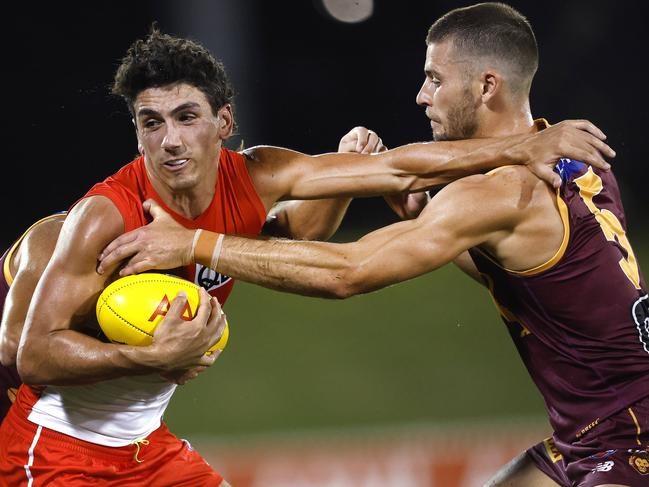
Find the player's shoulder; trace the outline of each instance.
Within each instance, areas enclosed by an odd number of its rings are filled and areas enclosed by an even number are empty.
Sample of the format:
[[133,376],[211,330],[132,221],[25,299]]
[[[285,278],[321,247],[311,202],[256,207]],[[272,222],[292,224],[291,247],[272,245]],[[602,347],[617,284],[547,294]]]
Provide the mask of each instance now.
[[484,191],[501,196],[514,195],[539,188],[545,189],[549,186],[531,172],[527,167],[520,165],[501,166],[484,174],[480,174],[464,178],[458,181],[464,186],[479,185]]
[[299,152],[286,148],[268,145],[257,145],[243,150],[239,152],[245,158],[247,162],[252,163],[271,164],[275,162],[279,162],[288,156],[300,154]]
[[67,215],[67,212],[60,212],[41,219],[30,227],[25,234],[23,242],[38,242],[43,239],[48,240],[52,238],[56,239],[59,233]]
[[483,175],[496,186],[500,184],[535,184],[541,180],[536,176],[524,165],[506,165],[491,170]]
[[503,195],[511,192],[515,192],[521,188],[528,186],[537,184],[540,180],[533,175],[528,169],[523,166],[502,166],[486,173],[467,176],[457,180],[447,185],[443,190],[447,193],[463,193],[469,191],[482,194],[491,195]]
[[124,232],[125,224],[122,214],[116,204],[109,197],[102,195],[93,195],[81,199],[77,204],[72,207],[67,216],[64,223],[68,236],[82,239],[83,240],[98,240],[107,239],[111,240]]
[[[495,218],[518,219],[524,217],[524,211],[535,198],[538,188],[545,184],[524,167],[520,166],[506,166],[485,174],[478,174],[465,177],[451,183],[437,193],[433,199],[437,200],[437,204],[446,207],[470,209],[471,213],[476,216],[481,215]],[[547,192],[547,188],[542,190]]]
[[[41,272],[48,261],[60,233],[63,223],[65,219],[66,213],[58,213],[44,218],[31,225],[24,233],[22,237],[18,240],[16,250],[13,254],[12,259],[12,268],[35,269]],[[11,272],[15,276],[17,272]]]

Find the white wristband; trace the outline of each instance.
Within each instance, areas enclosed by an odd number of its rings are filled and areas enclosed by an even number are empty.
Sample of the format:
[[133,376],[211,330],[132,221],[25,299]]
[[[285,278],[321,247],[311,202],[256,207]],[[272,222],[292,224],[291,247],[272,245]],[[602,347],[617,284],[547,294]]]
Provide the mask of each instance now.
[[211,260],[211,269],[216,270],[221,252],[222,248],[223,240],[225,235],[223,234],[219,234],[217,241],[214,248]]
[[196,245],[200,236],[202,229],[197,229],[194,235],[191,248],[191,255],[192,263],[196,263],[195,253]]

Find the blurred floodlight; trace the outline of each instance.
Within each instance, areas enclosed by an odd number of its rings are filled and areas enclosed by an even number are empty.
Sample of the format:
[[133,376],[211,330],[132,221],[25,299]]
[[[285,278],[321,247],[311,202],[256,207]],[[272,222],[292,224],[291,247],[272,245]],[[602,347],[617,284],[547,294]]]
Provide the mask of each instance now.
[[336,20],[347,23],[358,23],[366,20],[372,15],[374,6],[374,0],[322,0],[322,5],[327,13]]

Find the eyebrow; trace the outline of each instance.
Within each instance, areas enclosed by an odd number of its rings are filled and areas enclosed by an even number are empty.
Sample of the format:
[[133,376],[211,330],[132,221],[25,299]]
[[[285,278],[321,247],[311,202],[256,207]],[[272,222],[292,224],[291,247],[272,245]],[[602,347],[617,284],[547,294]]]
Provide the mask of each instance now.
[[429,77],[433,78],[434,77],[438,78],[440,75],[438,72],[431,68],[427,69],[425,69],[425,74]]
[[[195,108],[200,108],[199,104],[195,102],[187,102],[178,106],[172,110],[170,114],[173,116],[174,115],[185,110]],[[138,111],[137,115],[139,119],[139,117],[161,115],[158,111],[151,109],[147,108],[143,108]]]

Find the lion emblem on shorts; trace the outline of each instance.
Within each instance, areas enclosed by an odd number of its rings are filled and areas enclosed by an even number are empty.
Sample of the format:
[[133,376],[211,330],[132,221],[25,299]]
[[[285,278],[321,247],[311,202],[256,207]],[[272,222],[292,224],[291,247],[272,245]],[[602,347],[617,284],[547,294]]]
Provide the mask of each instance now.
[[637,452],[633,454],[629,457],[629,464],[637,471],[642,475],[649,474],[649,452]]

